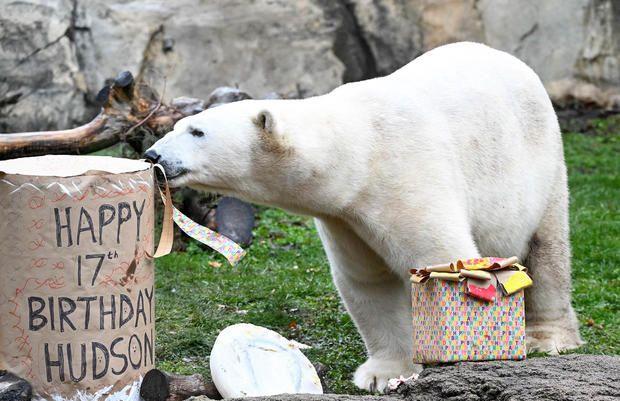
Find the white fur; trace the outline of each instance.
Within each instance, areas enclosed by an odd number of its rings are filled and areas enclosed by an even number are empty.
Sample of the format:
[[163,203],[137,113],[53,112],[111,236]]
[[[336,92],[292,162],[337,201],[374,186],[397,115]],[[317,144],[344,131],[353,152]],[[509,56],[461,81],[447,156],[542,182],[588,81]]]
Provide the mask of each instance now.
[[[566,174],[560,132],[552,105],[536,73],[511,55],[475,43],[458,43],[434,49],[389,76],[341,86],[327,95],[301,100],[249,100],[221,106],[181,120],[170,134],[153,146],[169,174],[188,170],[171,183],[234,195],[253,202],[271,205],[315,216],[336,285],[367,346],[369,358],[355,373],[355,383],[363,389],[382,389],[390,376],[409,376],[418,368],[411,363],[411,334],[408,268],[478,256],[520,256],[529,265],[536,285],[526,293],[529,349],[553,352],[577,347],[581,342],[574,313],[570,304],[570,250],[568,239]],[[273,129],[262,133],[253,121],[262,110],[272,116]],[[188,134],[188,126],[202,129],[206,135],[200,139]],[[264,146],[266,141],[279,146]]]

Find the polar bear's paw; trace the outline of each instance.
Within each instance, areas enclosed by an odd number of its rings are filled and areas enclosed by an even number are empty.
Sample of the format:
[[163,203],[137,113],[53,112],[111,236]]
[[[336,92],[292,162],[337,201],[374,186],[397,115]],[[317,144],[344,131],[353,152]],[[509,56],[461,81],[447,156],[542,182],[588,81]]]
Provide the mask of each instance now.
[[527,337],[526,342],[528,352],[540,352],[547,353],[551,355],[556,355],[562,352],[577,348],[584,344],[580,336],[577,328],[572,329],[568,329],[564,327],[553,325],[534,325],[531,327],[526,326]]
[[397,378],[401,376],[408,377],[415,373],[419,373],[422,369],[422,365],[415,364],[409,360],[388,360],[373,358],[369,358],[366,362],[359,366],[354,375],[354,382],[359,388],[373,393],[378,392],[385,392],[388,384],[388,380],[392,378]]

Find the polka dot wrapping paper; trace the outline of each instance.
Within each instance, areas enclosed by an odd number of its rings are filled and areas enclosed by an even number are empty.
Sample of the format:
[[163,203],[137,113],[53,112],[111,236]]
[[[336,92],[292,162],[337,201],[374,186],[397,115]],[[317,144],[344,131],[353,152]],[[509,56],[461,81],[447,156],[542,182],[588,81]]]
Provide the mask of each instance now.
[[503,360],[521,360],[526,358],[524,297],[523,289],[509,296],[497,296],[494,302],[487,302],[468,295],[465,282],[454,282],[442,280],[430,280],[423,284],[412,284],[412,299],[414,363],[430,363],[464,361]]

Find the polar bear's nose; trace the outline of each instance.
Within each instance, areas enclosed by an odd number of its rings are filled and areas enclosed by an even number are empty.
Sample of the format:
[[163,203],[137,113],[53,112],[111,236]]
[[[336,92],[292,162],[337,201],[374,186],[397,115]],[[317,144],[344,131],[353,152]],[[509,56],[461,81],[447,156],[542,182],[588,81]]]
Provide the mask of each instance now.
[[155,150],[151,149],[149,149],[144,153],[143,157],[147,160],[155,164],[159,161],[160,157],[160,156]]

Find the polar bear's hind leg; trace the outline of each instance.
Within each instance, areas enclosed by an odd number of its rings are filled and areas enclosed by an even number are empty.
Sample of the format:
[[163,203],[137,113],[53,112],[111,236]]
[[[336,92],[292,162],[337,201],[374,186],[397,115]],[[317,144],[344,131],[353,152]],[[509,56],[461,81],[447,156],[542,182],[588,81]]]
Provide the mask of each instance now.
[[565,168],[562,168],[551,198],[540,224],[530,243],[530,251],[525,262],[533,276],[534,285],[526,291],[526,326],[528,351],[546,352],[554,354],[579,347],[583,342],[580,337],[576,315],[571,305],[571,278],[569,232],[568,223],[568,193]]

